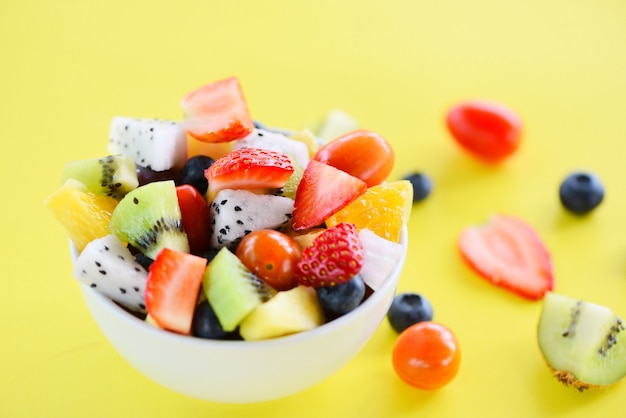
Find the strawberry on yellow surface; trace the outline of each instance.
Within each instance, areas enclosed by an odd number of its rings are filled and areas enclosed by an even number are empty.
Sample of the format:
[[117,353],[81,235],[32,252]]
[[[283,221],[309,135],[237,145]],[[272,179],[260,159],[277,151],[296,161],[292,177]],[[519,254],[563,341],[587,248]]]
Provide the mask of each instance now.
[[78,251],[82,251],[87,244],[95,239],[103,237],[109,234],[108,225],[113,211],[119,202],[112,197],[96,195],[88,190],[84,184],[74,179],[68,179],[65,183],[53,192],[44,202],[44,206],[52,211],[57,220],[65,227],[71,240]]
[[406,180],[399,180],[388,183],[384,183],[368,188],[365,193],[331,216],[326,221],[326,226],[331,227],[342,222],[354,223],[359,231],[366,228],[384,238],[399,243],[402,228],[409,220],[412,206],[413,190],[411,183]]

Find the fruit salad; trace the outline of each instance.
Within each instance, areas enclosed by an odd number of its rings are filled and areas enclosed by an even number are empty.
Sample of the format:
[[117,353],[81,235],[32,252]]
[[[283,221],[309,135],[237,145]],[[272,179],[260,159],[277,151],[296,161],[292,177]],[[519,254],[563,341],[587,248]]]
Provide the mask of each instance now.
[[165,331],[202,338],[262,340],[310,330],[356,309],[371,293],[376,291],[402,257],[402,231],[408,220],[413,202],[413,186],[409,180],[388,181],[395,155],[387,140],[375,132],[359,128],[335,112],[318,131],[334,137],[326,139],[311,130],[293,131],[266,127],[252,119],[238,78],[231,77],[202,86],[181,97],[182,119],[175,121],[117,116],[111,122],[107,152],[100,158],[67,162],[60,185],[44,203],[65,228],[77,253],[73,274],[78,281],[104,294],[128,312]]

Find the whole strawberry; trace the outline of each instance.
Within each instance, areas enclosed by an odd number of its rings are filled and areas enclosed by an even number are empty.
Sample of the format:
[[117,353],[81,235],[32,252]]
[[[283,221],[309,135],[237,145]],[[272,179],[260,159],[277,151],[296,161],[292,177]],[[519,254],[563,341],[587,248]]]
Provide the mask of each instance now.
[[327,229],[314,239],[312,243],[304,249],[302,257],[297,266],[296,276],[299,283],[316,288],[323,286],[334,286],[348,281],[359,272],[363,264],[363,247],[354,224],[344,222]]

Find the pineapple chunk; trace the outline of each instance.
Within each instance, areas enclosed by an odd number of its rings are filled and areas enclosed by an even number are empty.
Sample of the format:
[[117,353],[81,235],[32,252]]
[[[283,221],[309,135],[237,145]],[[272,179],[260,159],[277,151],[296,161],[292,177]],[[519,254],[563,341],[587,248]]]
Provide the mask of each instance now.
[[69,179],[53,192],[44,202],[44,206],[50,210],[56,218],[66,229],[70,239],[78,251],[82,251],[87,244],[95,239],[109,235],[108,226],[113,211],[119,202],[115,199],[107,196],[100,196],[90,192],[84,184],[74,179]]
[[301,285],[289,290],[278,292],[272,299],[260,305],[244,318],[239,327],[240,335],[246,340],[260,340],[274,338],[309,330],[321,325],[326,321],[323,310],[317,298],[316,291],[310,287]]
[[302,142],[306,145],[309,152],[309,157],[312,157],[316,153],[320,146],[320,141],[315,136],[309,129],[304,129],[304,130],[290,134],[290,138],[297,141]]

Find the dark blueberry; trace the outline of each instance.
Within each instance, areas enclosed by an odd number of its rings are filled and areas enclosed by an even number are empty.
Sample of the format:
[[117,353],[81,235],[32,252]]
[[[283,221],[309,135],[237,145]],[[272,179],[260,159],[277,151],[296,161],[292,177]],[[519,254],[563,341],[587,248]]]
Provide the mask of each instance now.
[[423,296],[417,293],[408,292],[399,294],[393,300],[388,312],[387,317],[390,324],[395,331],[400,333],[410,326],[419,322],[430,321],[433,319],[433,309],[431,303]]
[[415,203],[419,202],[423,200],[431,193],[433,185],[431,179],[426,175],[422,173],[417,172],[408,175],[404,177],[404,180],[410,181],[413,186],[413,202]]
[[204,174],[205,170],[211,166],[214,162],[213,158],[203,155],[197,155],[188,159],[182,169],[180,180],[181,184],[189,184],[196,188],[203,196],[206,192],[208,187],[208,182]]
[[576,214],[585,214],[596,208],[602,201],[604,197],[604,187],[598,177],[591,173],[587,172],[574,172],[567,176],[560,186],[559,194],[562,205],[569,211]]
[[208,261],[206,262],[211,262],[215,257],[219,251],[219,249],[210,248],[205,251],[199,254],[199,256],[204,258]]
[[136,255],[135,253],[135,261],[139,264],[147,271],[148,271],[150,266],[154,261],[153,259],[141,253],[137,253]]
[[207,339],[225,339],[228,334],[223,329],[214,311],[208,301],[205,300],[197,306],[194,314],[192,326],[192,334],[197,337]]
[[349,312],[358,307],[365,295],[365,285],[360,275],[357,275],[348,281],[339,285],[324,287],[320,287],[316,289],[317,295],[321,305],[325,312],[329,313],[333,316],[340,316]]
[[225,337],[223,338],[224,340],[235,341],[241,341],[245,340],[241,336],[239,332],[239,328],[236,328],[236,329],[230,332],[226,333]]
[[180,169],[172,169],[161,171],[155,171],[147,167],[137,165],[136,168],[138,179],[139,186],[141,186],[152,182],[170,180],[174,180],[177,185],[180,179]]

